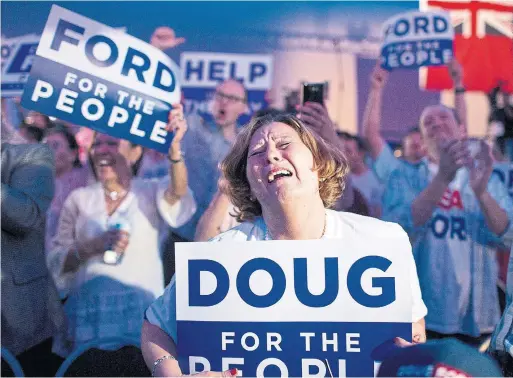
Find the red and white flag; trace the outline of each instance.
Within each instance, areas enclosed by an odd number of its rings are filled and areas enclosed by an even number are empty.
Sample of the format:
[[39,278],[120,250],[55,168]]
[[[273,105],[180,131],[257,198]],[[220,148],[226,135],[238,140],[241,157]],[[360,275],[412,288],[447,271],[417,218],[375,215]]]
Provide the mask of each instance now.
[[[513,93],[513,0],[420,0],[420,10],[444,9],[450,13],[452,23],[455,30],[454,51],[456,57],[463,67],[464,71],[464,85],[467,90],[488,92],[501,83],[503,88],[506,92]],[[426,67],[420,69],[420,85],[422,89],[439,91],[452,88],[452,81],[446,67]]]

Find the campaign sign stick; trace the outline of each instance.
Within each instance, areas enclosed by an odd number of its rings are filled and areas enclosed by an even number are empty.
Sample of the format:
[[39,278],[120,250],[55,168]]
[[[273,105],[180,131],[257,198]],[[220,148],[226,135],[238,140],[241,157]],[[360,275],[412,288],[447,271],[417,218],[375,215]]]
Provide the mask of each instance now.
[[384,40],[381,52],[382,67],[389,70],[401,68],[416,68],[424,66],[436,66],[449,64],[453,57],[453,49],[454,31],[450,21],[449,13],[442,11],[423,12],[415,11],[400,14],[388,19],[384,24]]
[[410,287],[411,260],[404,257],[412,252],[406,243],[394,243],[393,237],[385,238],[368,235],[359,239],[348,237],[343,239],[292,241],[183,243],[177,244],[176,267],[177,343],[180,366],[184,372],[219,371],[236,368],[246,377],[261,376],[330,376],[330,369],[333,376],[373,376],[379,364],[374,359],[373,351],[383,348],[384,343],[398,336],[411,341],[412,329],[412,291]]
[[165,131],[171,104],[180,102],[179,70],[177,65],[162,51],[119,30],[114,29],[60,7],[53,5],[45,27],[22,99],[22,106],[79,125],[83,126],[166,153],[172,140],[172,134]]
[[3,40],[1,49],[2,59],[2,76],[1,83],[2,97],[12,97],[21,96],[23,92],[24,86],[28,78],[39,41],[40,37],[34,34],[29,34],[19,37]]
[[240,117],[239,124],[243,125],[248,122],[253,113],[267,106],[266,93],[272,87],[273,59],[272,55],[248,54],[236,54],[201,52],[183,52],[181,56],[182,89],[184,93],[184,107],[186,114],[197,114],[208,121],[212,121],[211,106],[213,97],[216,86],[225,80],[231,78],[241,82],[246,87],[248,98],[248,111]]

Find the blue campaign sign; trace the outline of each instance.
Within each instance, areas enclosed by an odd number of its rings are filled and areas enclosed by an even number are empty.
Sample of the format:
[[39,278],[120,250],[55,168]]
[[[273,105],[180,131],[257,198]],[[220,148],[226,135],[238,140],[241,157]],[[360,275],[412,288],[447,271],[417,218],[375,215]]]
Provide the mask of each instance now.
[[412,340],[412,292],[409,280],[410,272],[405,253],[412,254],[407,243],[394,243],[389,239],[370,236],[364,239],[247,242],[241,247],[241,242],[203,243],[182,243],[177,246],[176,273],[178,349],[180,366],[184,372],[221,371],[237,367],[241,376],[362,376],[373,377],[379,365],[375,355],[382,345],[396,337]]
[[198,52],[186,52],[181,54],[181,62],[182,84],[184,96],[184,106],[186,114],[198,114],[207,120],[211,120],[211,106],[214,92],[217,85],[228,78],[233,78],[244,84],[248,94],[248,112],[239,118],[239,124],[246,124],[253,113],[267,106],[266,93],[272,87],[273,59],[271,55],[247,54],[233,54]]
[[2,78],[1,83],[2,97],[10,97],[21,96],[23,92],[25,84],[28,78],[36,52],[40,37],[33,34],[27,35],[7,40],[2,42]]
[[450,21],[450,17],[447,12],[439,11],[422,12],[417,11],[400,14],[389,19],[384,24],[384,39],[381,51],[382,67],[389,70],[401,68],[418,68],[424,66],[435,66],[448,64],[453,59],[453,49],[454,31]]
[[172,140],[172,134],[165,131],[171,104],[180,102],[179,68],[166,54],[150,45],[118,30],[104,25],[54,5],[47,21],[22,98],[21,106],[111,135],[166,153]]

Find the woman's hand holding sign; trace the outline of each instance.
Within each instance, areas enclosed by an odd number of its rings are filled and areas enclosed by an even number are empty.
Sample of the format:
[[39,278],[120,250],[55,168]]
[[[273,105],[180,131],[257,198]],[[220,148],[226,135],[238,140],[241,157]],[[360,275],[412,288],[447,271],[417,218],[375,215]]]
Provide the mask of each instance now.
[[[183,106],[180,104],[175,104],[169,114],[168,120],[168,124],[166,128],[167,131],[174,133],[173,139],[169,151],[169,157],[173,160],[181,158],[181,151],[180,150],[181,142],[187,130],[187,123],[184,116],[183,110]],[[176,156],[179,152],[180,156]]]
[[237,376],[238,372],[239,371],[235,368],[221,372],[203,372],[190,375],[190,376],[197,377],[233,377]]
[[463,69],[459,62],[455,59],[453,59],[448,65],[449,72],[455,88],[462,87],[463,83]]
[[173,138],[168,153],[168,158],[171,164],[169,173],[170,179],[170,183],[165,195],[167,202],[171,205],[175,204],[180,198],[187,194],[188,188],[188,179],[186,167],[184,163],[184,158],[181,149],[181,142],[187,130],[187,124],[183,112],[183,106],[180,104],[175,104],[169,114],[168,119],[168,123],[166,127],[166,131],[174,133]]

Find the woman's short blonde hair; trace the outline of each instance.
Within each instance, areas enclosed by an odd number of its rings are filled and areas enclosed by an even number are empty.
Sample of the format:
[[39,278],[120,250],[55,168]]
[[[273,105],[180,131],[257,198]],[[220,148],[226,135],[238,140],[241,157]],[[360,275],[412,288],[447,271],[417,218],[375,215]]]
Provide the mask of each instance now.
[[240,131],[233,147],[221,164],[222,173],[227,181],[227,186],[226,190],[233,204],[237,210],[235,216],[239,222],[252,220],[256,217],[262,215],[261,204],[251,196],[251,190],[246,171],[248,152],[251,139],[255,132],[262,127],[275,122],[283,123],[291,127],[298,133],[301,140],[312,153],[314,161],[314,169],[318,170],[319,180],[319,190],[320,196],[326,208],[332,207],[341,195],[345,186],[344,179],[349,170],[347,161],[343,153],[330,144],[326,142],[314,132],[310,131],[299,119],[292,115],[286,114],[281,114],[261,117],[254,119]]

